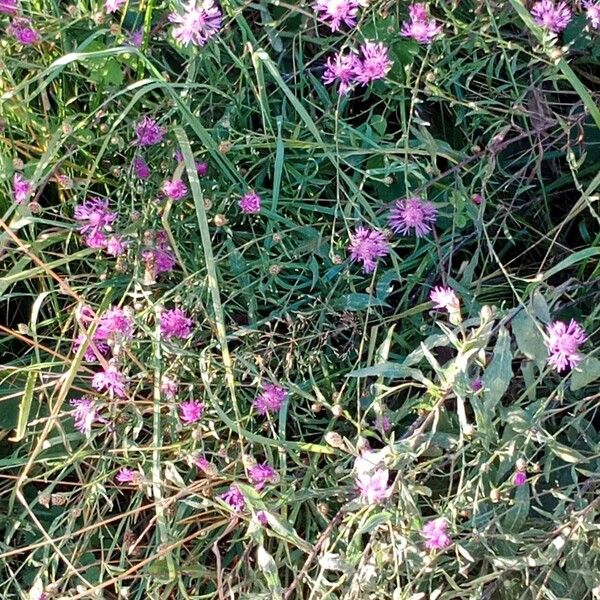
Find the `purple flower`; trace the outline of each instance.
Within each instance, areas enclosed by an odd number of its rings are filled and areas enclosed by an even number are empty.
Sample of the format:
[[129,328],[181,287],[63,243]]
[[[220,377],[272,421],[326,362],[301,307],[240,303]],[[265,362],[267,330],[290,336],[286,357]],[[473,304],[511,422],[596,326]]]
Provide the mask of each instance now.
[[390,61],[387,47],[383,44],[379,42],[365,42],[360,48],[361,56],[360,61],[357,63],[355,71],[355,79],[363,86],[374,81],[385,78],[392,66],[392,61]]
[[356,24],[356,19],[360,3],[356,0],[316,0],[313,7],[319,18],[328,25],[333,32],[338,31],[343,23],[352,29]]
[[13,19],[10,25],[7,29],[7,33],[11,34],[22,46],[32,45],[40,41],[39,33],[33,29],[31,21],[28,18],[18,17]]
[[261,206],[261,199],[259,195],[254,192],[249,192],[243,196],[238,203],[243,213],[250,214],[255,214],[260,212]]
[[436,286],[431,292],[429,297],[433,304],[433,308],[444,310],[450,313],[460,312],[460,302],[454,291],[450,287]]
[[121,308],[117,306],[108,309],[101,317],[96,332],[96,336],[100,339],[131,339],[133,332],[133,322],[130,316]]
[[532,6],[531,11],[532,16],[536,24],[554,33],[559,33],[565,29],[571,20],[572,14],[571,10],[565,2],[561,0],[557,5],[551,0],[540,0]]
[[180,419],[184,424],[189,425],[198,422],[201,418],[204,411],[204,405],[195,399],[179,403],[179,413]]
[[91,429],[94,422],[105,424],[109,421],[101,416],[99,410],[94,405],[93,400],[87,397],[83,397],[78,399],[71,399],[70,404],[75,408],[72,412],[72,417],[74,421],[75,428],[82,434],[87,436],[91,433]]
[[478,193],[471,195],[471,199],[476,205],[480,205],[483,201],[483,197],[482,194]]
[[413,197],[408,199],[396,201],[394,206],[391,211],[389,219],[389,225],[393,231],[402,235],[408,235],[412,229],[415,235],[419,238],[424,236],[432,231],[432,225],[435,224],[437,217],[437,209],[432,203],[421,200],[419,197]]
[[253,402],[253,406],[260,415],[264,415],[270,412],[276,412],[280,410],[283,403],[287,397],[288,393],[286,389],[270,383],[264,383],[263,386],[262,393],[255,398]]
[[15,203],[22,204],[26,202],[31,192],[32,187],[31,183],[19,174],[15,173],[13,177],[13,195]]
[[142,29],[131,31],[126,41],[128,44],[134,47],[139,48],[142,46],[143,42],[144,30]]
[[523,471],[516,471],[513,476],[513,477],[512,481],[515,486],[524,486],[527,481],[527,476],[525,472]]
[[147,268],[152,268],[157,275],[166,272],[171,272],[176,264],[174,253],[168,241],[167,235],[164,230],[159,230],[154,233],[155,240],[154,247],[149,249],[144,250],[141,254],[142,258],[146,264]]
[[218,498],[227,504],[236,512],[242,512],[246,506],[246,502],[244,497],[242,493],[237,486],[231,485],[227,492],[219,495]]
[[122,467],[124,468],[120,468],[115,478],[117,482],[122,483],[137,483],[140,479],[140,475],[139,471],[130,469],[131,468]]
[[165,196],[169,199],[173,201],[177,201],[181,199],[186,195],[188,191],[186,186],[184,182],[180,179],[175,180],[166,180],[163,184],[161,190]]
[[385,257],[389,252],[389,244],[383,233],[379,231],[358,226],[354,233],[351,235],[348,250],[351,260],[355,262],[362,262],[364,273],[370,273],[374,271],[377,263],[378,258]]
[[262,490],[267,483],[276,483],[278,480],[278,475],[276,470],[267,463],[263,463],[261,464],[257,464],[250,468],[248,472],[250,480],[258,491]]
[[587,339],[586,331],[573,319],[567,324],[561,321],[555,321],[547,327],[547,336],[545,343],[548,349],[549,353],[548,363],[558,372],[566,371],[569,368],[573,369],[580,363],[583,357],[578,351],[580,346],[584,344]]
[[448,523],[444,518],[438,518],[427,523],[422,527],[421,534],[425,541],[425,547],[430,550],[436,550],[445,548],[451,544],[451,539],[447,533]]
[[197,174],[201,177],[203,177],[207,174],[208,170],[208,163],[204,162],[196,162],[195,165],[196,166]]
[[356,73],[360,66],[360,61],[354,52],[345,53],[339,50],[335,55],[328,57],[325,66],[325,70],[322,77],[325,84],[329,85],[339,81],[339,94],[346,95],[350,90],[355,82]]
[[107,239],[106,244],[106,251],[109,255],[117,257],[123,255],[126,251],[128,243],[119,235],[114,235]]
[[86,245],[90,248],[95,249],[102,249],[107,247],[108,241],[107,237],[100,229],[94,229],[84,236],[83,240]]
[[212,38],[216,36],[222,27],[222,14],[220,9],[213,0],[194,0],[190,0],[183,5],[183,14],[176,12],[171,13],[168,18],[171,22],[177,24],[173,29],[173,37],[179,43],[185,46],[192,44],[202,47]]
[[378,415],[372,425],[383,434],[389,433],[392,429],[392,423],[388,415]]
[[15,15],[18,11],[18,7],[17,0],[0,0],[0,12],[9,15]]
[[409,6],[409,14],[410,20],[404,23],[401,32],[402,36],[409,37],[422,44],[428,44],[441,32],[442,26],[437,24],[435,20],[428,15],[425,4],[421,3],[417,3]]
[[109,230],[110,226],[117,220],[117,214],[108,208],[109,200],[104,200],[97,198],[87,200],[82,204],[76,206],[74,212],[74,218],[80,222],[79,232],[84,233],[100,230]]
[[[95,362],[97,358],[96,350],[101,356],[106,356],[109,352],[110,348],[108,344],[94,337],[88,346],[84,354],[84,360],[88,362]],[[73,342],[73,352],[76,353],[88,337],[84,334],[79,334]]]
[[104,5],[107,13],[114,13],[120,10],[127,2],[127,0],[105,0]]
[[134,172],[137,178],[143,180],[147,180],[150,176],[151,173],[149,167],[144,158],[140,156],[136,156],[133,160],[132,164]]
[[207,475],[212,475],[215,473],[215,469],[214,465],[202,455],[198,455],[195,460],[195,464],[197,468]]
[[179,308],[175,308],[163,312],[160,317],[160,328],[162,336],[167,339],[175,338],[184,339],[188,338],[192,333],[192,329],[194,325],[194,321],[188,317],[185,311]]
[[481,379],[480,378],[476,378],[471,381],[470,386],[472,391],[476,393],[476,392],[480,391],[483,387],[483,383]]
[[178,392],[178,383],[174,380],[164,375],[161,379],[160,390],[164,397],[168,400],[173,400]]
[[260,525],[265,526],[267,526],[269,523],[267,515],[268,514],[264,511],[258,511],[256,514],[256,519]]
[[596,2],[593,0],[588,0],[583,2],[583,7],[585,8],[586,16],[590,23],[593,28],[600,29],[600,3]]
[[368,504],[374,504],[382,502],[390,496],[392,492],[392,486],[388,487],[389,473],[387,469],[377,469],[370,472],[364,472],[359,474],[356,479],[356,484],[362,501]]
[[95,374],[92,380],[92,387],[98,391],[106,391],[118,397],[125,397],[125,377],[117,368],[110,364],[106,369]]
[[147,116],[143,116],[134,128],[137,138],[136,142],[138,146],[148,146],[155,145],[163,141],[165,131],[157,124],[156,120]]

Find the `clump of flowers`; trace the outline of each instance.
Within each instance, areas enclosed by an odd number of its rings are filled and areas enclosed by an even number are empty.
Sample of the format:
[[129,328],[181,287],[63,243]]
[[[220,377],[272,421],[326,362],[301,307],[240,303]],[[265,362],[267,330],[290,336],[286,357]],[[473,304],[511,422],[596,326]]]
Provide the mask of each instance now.
[[532,6],[531,11],[532,17],[536,24],[548,30],[553,33],[559,33],[567,27],[572,17],[572,12],[566,2],[561,1],[556,4],[553,0],[540,0]]
[[267,463],[263,463],[261,464],[257,464],[251,467],[248,472],[249,478],[250,480],[258,491],[262,490],[266,485],[268,483],[276,483],[278,480],[278,475],[275,469]]
[[220,9],[216,3],[212,0],[190,0],[182,6],[184,12],[174,12],[169,15],[169,21],[176,24],[173,28],[173,37],[176,41],[184,46],[192,44],[202,47],[212,38],[218,34],[222,27],[222,14]]
[[339,82],[338,90],[341,95],[346,95],[352,88],[355,82],[355,75],[360,62],[355,53],[351,52],[344,53],[344,51],[338,51],[335,55],[328,57],[325,66],[323,77],[324,84],[330,85],[336,82]]
[[401,30],[401,34],[405,37],[409,37],[422,44],[429,44],[442,30],[442,26],[437,24],[436,20],[429,16],[425,3],[417,3],[409,6],[409,21],[404,23]]
[[230,506],[234,511],[239,513],[243,511],[246,505],[245,499],[242,493],[237,486],[231,485],[229,489],[224,493],[217,497]]
[[133,332],[133,320],[123,308],[115,306],[108,309],[100,318],[98,327],[96,331],[96,336],[98,339],[105,340],[109,339],[114,340],[122,339],[127,340],[131,339]]
[[80,223],[79,230],[84,237],[84,242],[91,248],[102,248],[106,247],[107,239],[105,231],[110,231],[112,224],[117,220],[117,214],[108,208],[109,204],[108,200],[95,198],[88,199],[81,204],[76,206],[74,212],[74,218]]
[[359,0],[318,0],[312,5],[319,18],[330,27],[331,31],[335,32],[340,30],[342,23],[352,29],[356,24],[356,20],[360,4]]
[[413,232],[416,237],[420,238],[430,233],[437,219],[437,209],[431,202],[423,201],[420,197],[416,196],[407,199],[396,201],[390,213],[389,220],[390,227],[393,231],[402,235],[407,235]]
[[568,324],[562,321],[556,321],[547,326],[547,335],[545,342],[549,352],[548,363],[558,372],[562,372],[570,368],[576,368],[581,361],[583,357],[579,351],[580,346],[584,344],[587,339],[585,331],[573,318]]
[[22,204],[26,202],[31,192],[32,188],[31,183],[18,173],[14,173],[13,180],[12,188],[14,201],[18,204]]
[[92,380],[92,387],[98,391],[105,391],[117,397],[124,397],[126,393],[125,388],[126,383],[125,376],[113,365],[109,365],[107,368],[100,371],[95,374]]
[[427,523],[422,527],[421,534],[425,541],[425,547],[430,550],[438,550],[443,549],[451,544],[451,539],[447,532],[448,524],[444,518],[437,518]]
[[7,29],[7,33],[15,38],[21,45],[26,46],[35,44],[40,41],[40,34],[34,29],[30,20],[23,17],[18,17],[13,19],[10,25]]
[[376,230],[363,227],[358,227],[351,236],[348,251],[353,262],[358,262],[362,263],[364,272],[368,274],[374,271],[377,264],[378,259],[386,256],[389,252],[389,244],[386,238],[382,232]]
[[260,415],[264,415],[271,412],[276,412],[280,410],[283,403],[289,394],[286,389],[270,383],[264,383],[262,391],[253,401],[253,406]]
[[101,416],[99,409],[95,405],[94,401],[87,397],[81,397],[83,398],[73,399],[69,403],[74,407],[71,414],[74,421],[75,428],[81,433],[86,436],[90,435],[93,423],[98,423],[107,424],[108,420]]
[[180,339],[187,339],[191,335],[194,323],[192,319],[188,317],[185,311],[179,308],[175,308],[163,312],[160,317],[160,328],[162,336],[167,339],[177,338]]
[[261,206],[261,199],[259,195],[252,191],[244,195],[240,200],[238,204],[243,213],[250,214],[255,214],[260,212]]
[[371,471],[367,471],[359,473],[356,479],[356,485],[360,495],[360,499],[367,504],[374,504],[382,502],[390,496],[392,492],[392,486],[388,487],[389,473],[388,469],[376,469]]
[[144,115],[133,128],[137,137],[136,144],[139,146],[153,146],[163,141],[165,130],[159,126],[156,120],[146,115]]
[[392,67],[393,63],[389,58],[388,48],[382,42],[374,42],[368,41],[361,45],[360,50],[360,58],[355,68],[355,78],[357,82],[364,86],[372,82],[380,79],[384,79]]
[[173,201],[177,201],[185,197],[188,191],[186,186],[184,182],[180,179],[174,179],[172,180],[166,180],[163,184],[161,190],[165,196],[169,199]]
[[201,419],[204,411],[204,407],[202,403],[196,400],[190,400],[179,403],[179,413],[180,419],[184,424],[189,425],[196,423]]

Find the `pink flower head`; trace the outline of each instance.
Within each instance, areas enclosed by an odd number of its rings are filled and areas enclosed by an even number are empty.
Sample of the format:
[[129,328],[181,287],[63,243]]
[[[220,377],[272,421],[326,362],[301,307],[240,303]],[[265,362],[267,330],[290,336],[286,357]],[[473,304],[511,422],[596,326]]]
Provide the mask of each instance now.
[[513,477],[512,481],[515,486],[524,486],[527,481],[527,476],[525,472],[523,471],[516,471],[513,476]]
[[480,391],[483,387],[483,382],[480,378],[476,378],[471,381],[470,386],[472,391],[476,393],[476,392]]
[[181,199],[186,195],[188,191],[186,186],[184,182],[180,179],[175,179],[171,180],[166,180],[163,184],[161,190],[165,196],[169,199],[173,201],[177,201]]
[[214,465],[202,455],[198,455],[195,460],[195,464],[197,468],[207,475],[211,475],[215,473],[215,469]]
[[105,370],[97,372],[92,379],[92,387],[98,391],[105,391],[118,397],[125,397],[125,385],[126,383],[124,375],[113,365],[109,365]]
[[96,332],[96,336],[100,339],[111,339],[115,340],[120,339],[131,339],[133,335],[133,322],[130,316],[121,307],[115,306],[108,309],[101,317]]
[[147,180],[150,176],[151,173],[149,167],[144,158],[140,156],[136,156],[133,160],[132,164],[134,172],[137,178],[143,180]]
[[133,470],[129,468],[124,467],[120,468],[115,478],[118,483],[135,483],[140,480],[140,475],[139,471]]
[[198,422],[201,418],[204,411],[204,407],[202,403],[196,400],[190,400],[179,403],[179,413],[180,419],[184,424],[189,425]]
[[448,523],[444,518],[437,518],[427,523],[422,527],[421,534],[425,541],[425,547],[430,550],[436,550],[445,548],[451,544],[451,539],[447,533]]
[[261,394],[256,397],[253,402],[254,407],[260,415],[264,415],[270,412],[275,412],[279,411],[288,395],[288,393],[286,389],[270,383],[264,383]]
[[[88,346],[84,354],[84,360],[88,362],[95,362],[98,358],[96,352],[97,351],[100,355],[105,356],[109,353],[110,348],[107,343],[94,337]],[[87,338],[85,334],[79,334],[73,342],[73,352],[76,353]]]
[[13,36],[20,44],[24,46],[36,44],[40,41],[40,34],[33,28],[30,20],[22,17],[18,17],[13,19],[10,25],[7,29],[7,33]]
[[141,256],[147,266],[151,265],[157,275],[163,273],[172,271],[176,264],[174,253],[168,241],[166,232],[162,230],[155,231],[155,238],[154,247],[142,251]]
[[188,317],[185,311],[179,308],[175,308],[163,312],[160,317],[160,328],[162,336],[167,339],[175,338],[184,339],[191,337],[194,321]]
[[144,32],[143,28],[141,29],[135,30],[130,33],[127,39],[127,43],[132,46],[137,48],[141,48],[143,41]]
[[219,495],[218,498],[227,504],[236,512],[242,512],[246,506],[246,502],[244,497],[242,493],[237,486],[231,485],[227,492]]
[[389,252],[389,244],[383,233],[379,231],[362,227],[358,227],[350,237],[350,241],[348,247],[348,251],[352,261],[362,263],[364,273],[370,273],[374,271],[379,258],[385,257]]
[[110,13],[114,13],[120,10],[127,2],[127,0],[105,0],[104,4],[106,12],[110,14]]
[[92,231],[105,230],[109,230],[111,225],[117,220],[117,214],[109,209],[109,201],[97,198],[93,199],[88,199],[82,204],[76,206],[74,212],[74,218],[80,222],[79,232],[84,233]]
[[555,4],[553,0],[540,0],[532,6],[531,11],[532,17],[536,24],[548,30],[553,33],[559,33],[565,29],[569,23],[572,17],[572,12],[568,5],[563,0]]
[[380,433],[384,434],[388,434],[392,429],[392,423],[388,415],[378,415],[374,421],[373,425]]
[[96,422],[104,424],[108,423],[107,419],[102,417],[97,407],[95,407],[93,400],[87,397],[81,397],[83,398],[73,399],[69,402],[74,408],[72,412],[72,417],[74,421],[75,428],[84,435],[88,436],[91,432],[92,425]]
[[600,3],[596,1],[592,0],[588,0],[583,2],[583,6],[585,9],[587,19],[590,23],[592,27],[596,29],[600,29]]
[[478,193],[471,195],[471,199],[476,205],[480,205],[483,201],[483,197],[482,194]]
[[328,25],[333,32],[338,31],[343,23],[351,29],[356,25],[356,19],[360,3],[356,0],[316,0],[313,7],[319,18]]
[[134,128],[137,138],[136,142],[138,146],[148,146],[155,145],[163,141],[165,130],[158,125],[156,120],[147,116],[143,116]]
[[417,3],[409,6],[409,21],[404,23],[401,30],[401,36],[409,37],[422,44],[428,44],[442,31],[442,26],[437,24],[436,20],[429,17],[424,3]]
[[368,504],[374,504],[382,502],[390,496],[392,492],[392,486],[388,487],[389,471],[386,469],[376,469],[376,470],[359,474],[356,479],[356,484],[362,501]]
[[97,229],[92,229],[88,234],[84,236],[83,240],[86,246],[93,249],[102,249],[107,247],[108,241],[107,237],[101,230]]
[[262,490],[267,483],[276,483],[278,480],[278,475],[276,470],[267,463],[263,463],[261,464],[257,464],[250,468],[248,473],[250,480],[258,491]]
[[15,203],[22,204],[26,202],[31,192],[32,187],[30,182],[23,177],[19,174],[15,173],[13,177],[13,195]]
[[208,170],[208,163],[204,162],[196,162],[195,165],[198,176],[203,177],[207,174]]
[[128,245],[121,235],[114,235],[107,239],[106,244],[106,251],[109,255],[117,257],[125,254]]
[[383,43],[377,42],[365,42],[360,48],[361,55],[360,60],[357,64],[355,70],[355,78],[360,84],[364,86],[374,81],[385,78],[391,68],[393,63],[389,58],[388,49]]
[[456,294],[450,287],[438,286],[431,291],[429,298],[433,304],[433,308],[444,310],[451,313],[460,311],[460,302]]
[[255,214],[260,212],[261,206],[261,197],[257,194],[252,191],[246,194],[242,197],[238,203],[243,213],[250,214]]
[[545,343],[549,352],[548,362],[558,373],[570,369],[576,368],[581,361],[583,357],[578,351],[580,346],[584,344],[587,339],[586,331],[573,319],[567,324],[561,321],[556,321],[547,326],[547,336]]
[[164,397],[168,400],[173,400],[178,392],[178,383],[174,380],[164,375],[161,379],[160,390]]
[[15,15],[18,11],[18,7],[17,0],[0,0],[0,12],[9,15]]
[[393,231],[402,235],[408,235],[413,229],[415,235],[419,238],[424,236],[432,231],[432,225],[436,222],[437,216],[437,209],[432,203],[424,201],[416,196],[412,198],[396,201],[390,213],[389,224]]
[[264,511],[258,511],[256,514],[256,519],[260,525],[265,526],[267,526],[269,523],[267,515],[268,514]]
[[339,95],[346,95],[350,90],[355,82],[356,73],[358,68],[360,68],[360,61],[354,52],[345,53],[341,50],[332,56],[328,57],[325,65],[325,69],[322,77],[325,84],[330,85],[339,81]]
[[183,13],[178,12],[174,12],[169,15],[169,21],[176,24],[172,31],[174,39],[179,43],[185,46],[192,44],[202,47],[212,38],[218,34],[222,27],[222,14],[220,9],[213,0],[190,0],[183,5]]

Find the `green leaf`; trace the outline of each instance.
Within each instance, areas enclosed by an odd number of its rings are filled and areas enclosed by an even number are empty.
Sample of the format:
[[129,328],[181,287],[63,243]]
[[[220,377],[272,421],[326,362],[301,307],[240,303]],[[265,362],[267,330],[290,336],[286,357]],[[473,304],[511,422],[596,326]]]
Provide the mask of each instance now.
[[506,513],[502,521],[503,529],[509,532],[520,532],[527,518],[530,508],[530,492],[529,485],[526,484],[521,486],[517,486],[515,493],[514,504]]
[[512,366],[512,352],[510,348],[510,337],[506,329],[502,327],[499,332],[494,351],[492,360],[482,379],[485,391],[486,409],[492,411],[508,389],[513,375]]
[[591,383],[600,378],[600,360],[591,356],[587,356],[580,364],[577,369],[572,372],[570,384],[571,390],[574,391],[581,389]]
[[341,299],[336,305],[343,310],[358,311],[366,309],[370,307],[376,307],[389,306],[383,301],[373,297],[368,294],[360,293],[352,293],[344,296]]
[[519,350],[528,358],[535,360],[540,367],[545,363],[548,354],[540,328],[530,315],[525,310],[521,310],[514,318],[512,322],[512,327]]

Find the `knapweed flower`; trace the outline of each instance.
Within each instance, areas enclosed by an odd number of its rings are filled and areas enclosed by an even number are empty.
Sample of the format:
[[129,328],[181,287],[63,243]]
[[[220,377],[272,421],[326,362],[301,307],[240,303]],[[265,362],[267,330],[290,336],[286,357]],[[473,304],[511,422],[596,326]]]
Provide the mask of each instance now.
[[267,463],[260,464],[257,464],[250,468],[248,472],[249,478],[250,480],[258,491],[262,490],[267,483],[276,483],[278,480],[278,475],[276,470]]
[[527,476],[525,472],[519,470],[514,473],[512,480],[514,486],[524,486],[527,481]]
[[360,455],[356,457],[353,468],[359,478],[362,475],[367,474],[377,469],[384,462],[386,457],[390,452],[390,448],[388,446],[376,451],[369,449],[363,450]]
[[[88,362],[95,362],[98,358],[96,352],[103,356],[107,355],[110,349],[107,343],[94,337],[86,349],[84,355],[84,360]],[[80,334],[73,340],[73,352],[76,353],[87,338],[85,334]]]
[[392,486],[388,487],[389,471],[386,469],[379,469],[369,472],[361,473],[356,479],[356,484],[362,501],[368,504],[374,504],[382,502],[390,496],[392,492]]
[[139,471],[124,467],[120,468],[115,478],[117,482],[122,483],[137,483],[140,479],[140,475]]
[[288,394],[286,389],[270,383],[264,383],[261,394],[256,397],[253,402],[253,406],[259,414],[264,415],[270,412],[276,412],[280,410]]
[[10,25],[7,29],[7,33],[11,34],[22,46],[33,45],[40,41],[40,34],[34,29],[30,20],[22,17],[14,18]]
[[95,374],[92,380],[92,387],[98,391],[105,391],[118,397],[124,397],[126,381],[124,376],[114,365],[109,365],[106,369]]
[[219,495],[218,498],[227,504],[236,512],[242,512],[246,506],[246,502],[244,497],[242,493],[237,486],[231,485],[227,492]]
[[125,42],[131,46],[138,48],[142,48],[141,47],[143,43],[144,29],[139,29],[130,32]]
[[447,532],[448,524],[444,518],[437,518],[427,523],[422,527],[421,532],[422,537],[425,539],[425,547],[430,550],[436,550],[445,548],[451,544],[451,539]]
[[356,80],[356,72],[360,64],[358,57],[352,52],[345,53],[340,51],[327,59],[324,72],[322,78],[325,84],[330,85],[339,82],[339,86],[338,90],[340,95],[346,95],[351,89]]
[[147,180],[150,176],[151,172],[149,167],[144,158],[140,156],[136,156],[133,160],[132,165],[135,176],[139,179],[143,180]]
[[333,32],[338,31],[343,23],[351,29],[356,25],[356,19],[360,3],[356,0],[318,0],[312,5],[319,18],[328,25]]
[[217,470],[215,466],[207,459],[202,455],[198,455],[194,462],[195,466],[207,476],[213,476],[217,474]]
[[134,127],[134,130],[138,140],[136,142],[138,146],[148,146],[155,145],[162,142],[165,133],[163,128],[159,126],[156,120],[147,116],[143,116]]
[[162,376],[161,380],[160,389],[162,395],[168,400],[174,399],[178,392],[178,382],[166,376]]
[[422,200],[417,196],[407,199],[396,201],[390,213],[389,220],[390,227],[393,231],[402,235],[407,235],[412,232],[419,238],[424,236],[432,231],[432,225],[436,222],[437,216],[437,209],[432,203]]
[[348,251],[352,261],[362,263],[364,273],[370,273],[374,271],[379,258],[385,257],[389,252],[389,244],[384,234],[379,231],[362,227],[358,227],[350,237],[350,241],[348,247]]
[[108,423],[107,419],[101,416],[99,410],[95,405],[93,400],[87,397],[81,397],[83,398],[73,399],[69,402],[74,408],[71,414],[74,421],[75,428],[84,435],[88,436],[91,432],[92,425],[96,422],[104,424]]
[[11,15],[17,14],[18,8],[17,0],[0,0],[0,13]]
[[392,423],[388,415],[378,415],[374,421],[373,425],[380,433],[384,434],[388,434],[392,429]]
[[180,419],[184,424],[189,425],[198,422],[201,418],[204,411],[204,407],[202,403],[196,400],[190,400],[179,403],[179,413]]
[[128,244],[126,240],[122,236],[118,235],[113,235],[107,239],[106,244],[106,252],[110,255],[116,257],[123,255],[126,252]]
[[175,308],[163,312],[160,317],[160,328],[162,336],[167,339],[175,338],[184,339],[190,337],[195,322],[189,317],[187,315],[185,311],[179,308]]
[[133,320],[122,307],[115,306],[110,308],[100,317],[99,324],[96,330],[96,336],[100,339],[130,339],[133,335]]
[[13,196],[15,203],[22,204],[26,202],[31,192],[32,187],[31,183],[19,174],[15,173],[13,177],[13,181],[12,186]]
[[401,36],[409,37],[422,44],[428,44],[442,31],[442,26],[437,24],[436,20],[429,17],[425,4],[421,3],[417,3],[409,6],[409,21],[404,23],[401,30]]
[[566,371],[569,368],[573,369],[580,363],[583,357],[578,351],[580,346],[584,344],[587,339],[586,331],[572,318],[568,324],[561,321],[556,321],[547,326],[547,335],[545,342],[549,352],[548,363],[558,372]]
[[154,238],[154,247],[142,251],[141,255],[146,265],[146,269],[152,269],[156,275],[172,271],[176,264],[175,256],[171,246],[168,241],[167,235],[164,230],[160,230],[153,232]]
[[360,59],[355,68],[355,80],[364,86],[374,81],[385,78],[392,67],[393,63],[389,58],[388,49],[383,43],[377,42],[365,42],[360,48]]
[[198,176],[203,177],[207,174],[208,170],[208,163],[204,162],[196,162],[195,165]]
[[212,0],[190,0],[183,5],[183,13],[174,12],[169,15],[169,21],[176,24],[172,31],[174,39],[179,43],[185,46],[192,44],[202,47],[212,38],[216,36],[222,27],[222,14],[220,9],[216,3]]
[[250,214],[255,214],[260,212],[261,206],[261,199],[259,195],[252,191],[246,194],[242,197],[238,203],[240,208],[243,213]]
[[74,218],[80,223],[79,230],[82,234],[94,231],[108,230],[117,218],[117,214],[109,209],[109,201],[96,198],[88,199],[82,204],[76,206],[74,212]]
[[567,27],[572,17],[572,12],[568,5],[563,0],[556,4],[551,0],[540,0],[531,7],[531,14],[536,24],[548,30],[553,33],[559,33]]
[[583,6],[585,10],[587,19],[590,23],[593,28],[600,29],[600,3],[596,1],[592,0],[587,0],[589,1],[584,1]]
[[481,205],[482,201],[483,203],[483,198],[482,194],[478,193],[476,193],[471,196],[471,200],[477,205]]
[[104,5],[105,9],[107,13],[114,13],[120,10],[127,2],[127,0],[105,0]]
[[108,241],[107,237],[100,229],[94,229],[84,236],[83,240],[86,245],[90,248],[95,249],[102,249],[106,248]]
[[483,382],[480,378],[476,378],[471,381],[470,386],[472,391],[476,393],[476,392],[480,391],[483,387]]
[[455,292],[450,287],[438,286],[433,288],[429,296],[430,300],[433,304],[433,308],[445,310],[449,313],[453,313],[460,312],[460,302]]
[[267,526],[269,523],[268,517],[266,512],[264,511],[258,511],[256,514],[256,519],[259,524],[263,526]]
[[166,180],[163,184],[161,190],[164,195],[169,199],[173,201],[177,201],[185,197],[188,191],[187,187],[184,182],[180,179],[175,179],[173,180]]

